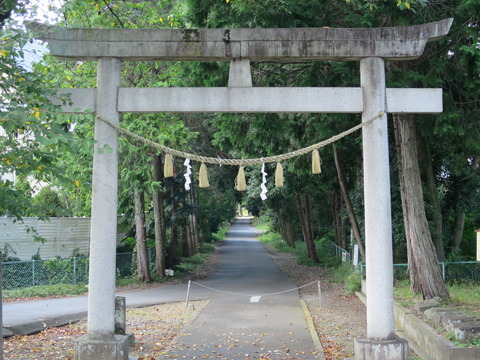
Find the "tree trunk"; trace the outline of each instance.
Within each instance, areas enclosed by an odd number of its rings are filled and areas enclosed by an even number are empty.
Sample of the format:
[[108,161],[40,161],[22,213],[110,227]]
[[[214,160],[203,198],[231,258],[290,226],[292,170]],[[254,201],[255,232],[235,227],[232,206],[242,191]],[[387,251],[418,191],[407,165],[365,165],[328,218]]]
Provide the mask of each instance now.
[[346,236],[342,218],[342,204],[341,197],[338,192],[334,192],[333,195],[332,205],[333,221],[333,225],[335,233],[335,242],[338,246],[342,248],[346,248]]
[[185,256],[189,257],[193,256],[196,252],[195,239],[194,240],[193,229],[193,218],[192,214],[190,214],[186,222],[185,227],[185,236],[187,249],[187,255]]
[[299,218],[302,231],[302,235],[305,243],[306,243],[306,248],[307,256],[310,257],[310,249],[307,245],[307,233],[305,223],[303,207],[302,203],[301,194],[297,192],[296,195],[296,203],[299,215]]
[[354,210],[350,199],[345,180],[343,176],[342,168],[337,149],[335,145],[333,145],[334,154],[334,158],[339,182],[343,198],[347,211],[351,224],[354,236],[358,245],[361,256],[365,262],[365,250],[360,231]]
[[155,242],[156,259],[155,264],[156,273],[160,278],[165,276],[165,255],[166,233],[166,227],[165,214],[163,190],[163,174],[161,157],[153,154],[153,181],[160,183],[154,187],[153,195],[153,199]]
[[[191,229],[193,238],[193,247],[194,254],[197,253],[198,249],[201,244],[200,243],[200,236],[198,222],[198,214],[194,211],[190,216],[191,225]],[[192,183],[190,191],[190,203],[193,205],[197,203],[195,187]]]
[[172,218],[171,225],[170,242],[167,256],[166,261],[166,267],[171,268],[175,265],[176,255],[176,249],[178,245],[178,225],[174,220],[176,213],[177,207],[175,201],[175,188],[172,182],[171,189],[171,210]]
[[319,261],[316,251],[314,242],[310,216],[310,205],[308,196],[297,193],[296,196],[297,201],[297,205],[299,209],[300,219],[302,226],[302,231],[304,236],[304,240],[306,244],[307,255],[314,263],[318,263]]
[[412,290],[416,293],[421,293],[424,299],[430,299],[437,296],[444,299],[449,297],[448,291],[443,280],[426,218],[419,169],[414,115],[394,114],[395,134],[399,172],[401,197],[407,241],[408,259]]
[[338,224],[337,207],[338,195],[335,191],[334,193],[333,191],[331,204],[332,220],[332,226],[335,233],[335,242],[338,246],[339,242],[339,233]]
[[148,252],[146,240],[145,218],[144,207],[144,192],[135,187],[134,190],[135,223],[136,227],[136,239],[137,261],[137,270],[140,281],[148,283],[152,281],[151,279],[149,265]]
[[348,250],[348,240],[349,232],[346,231],[346,226],[345,219],[342,212],[343,207],[343,203],[339,197],[339,201],[338,206],[339,206],[338,215],[339,229],[340,239],[340,244],[339,246],[344,249]]
[[307,222],[307,228],[309,237],[308,238],[308,242],[307,246],[309,246],[311,255],[310,256],[311,260],[315,263],[319,263],[319,261],[315,246],[313,230],[311,218],[311,208],[309,196],[305,194],[304,196],[305,202],[305,218]]
[[459,251],[460,253],[460,247],[463,236],[465,219],[465,213],[463,210],[459,210],[456,217],[455,222],[455,227],[453,233],[453,239],[454,251],[458,253]]
[[421,173],[425,186],[425,199],[432,209],[429,215],[428,213],[426,218],[430,217],[431,222],[433,222],[432,232],[432,236],[438,260],[441,261],[445,261],[445,249],[443,241],[443,227],[442,212],[433,170],[432,157],[428,146],[425,140],[418,130],[417,132],[417,141],[420,169],[421,167]]
[[190,231],[188,218],[183,225],[182,223],[182,226],[180,226],[180,235],[179,237],[181,242],[182,250],[182,256],[185,257],[191,257],[192,255],[191,248],[191,244]]
[[291,247],[295,248],[295,244],[293,232],[293,229],[291,221],[289,221],[282,206],[279,211],[278,214],[278,224],[279,230],[283,240]]

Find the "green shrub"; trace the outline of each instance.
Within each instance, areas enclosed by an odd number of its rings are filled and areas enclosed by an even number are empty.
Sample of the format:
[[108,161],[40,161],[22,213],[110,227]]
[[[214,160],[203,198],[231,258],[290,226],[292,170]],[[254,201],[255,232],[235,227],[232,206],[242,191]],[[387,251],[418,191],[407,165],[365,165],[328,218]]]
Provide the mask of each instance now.
[[320,263],[328,267],[334,267],[339,265],[340,264],[340,260],[334,256],[332,254],[330,246],[330,242],[331,241],[324,237],[322,238],[317,238],[315,241],[315,246]]
[[356,292],[361,290],[361,276],[359,273],[353,272],[346,278],[345,285],[345,289],[348,295],[349,294],[353,294]]
[[343,263],[335,269],[333,273],[333,281],[336,282],[345,284],[345,290],[347,294],[353,294],[361,289],[361,274],[354,271],[354,267],[353,269],[349,263]]
[[345,283],[347,279],[353,272],[353,270],[349,263],[342,263],[334,270],[333,277],[333,281],[339,283]]
[[278,243],[284,242],[283,241],[280,234],[279,233],[267,231],[268,232],[266,232],[262,234],[258,237],[261,242],[268,243],[271,245],[275,246]]

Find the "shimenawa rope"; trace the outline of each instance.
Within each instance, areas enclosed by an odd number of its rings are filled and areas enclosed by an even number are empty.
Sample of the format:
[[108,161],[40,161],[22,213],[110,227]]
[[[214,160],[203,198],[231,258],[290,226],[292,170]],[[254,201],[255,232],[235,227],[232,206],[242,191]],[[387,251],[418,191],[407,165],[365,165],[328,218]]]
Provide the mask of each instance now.
[[208,157],[176,150],[152,141],[123,128],[118,125],[111,122],[98,115],[95,117],[98,119],[109,125],[123,135],[127,136],[146,144],[163,152],[169,154],[186,159],[189,159],[203,163],[222,165],[244,166],[251,165],[256,165],[275,162],[280,162],[289,159],[307,154],[313,151],[331,144],[352,133],[358,130],[364,126],[383,116],[385,112],[381,111],[378,115],[359,124],[343,132],[328,139],[301,149],[286,153],[269,157],[246,159],[224,159],[217,157]]

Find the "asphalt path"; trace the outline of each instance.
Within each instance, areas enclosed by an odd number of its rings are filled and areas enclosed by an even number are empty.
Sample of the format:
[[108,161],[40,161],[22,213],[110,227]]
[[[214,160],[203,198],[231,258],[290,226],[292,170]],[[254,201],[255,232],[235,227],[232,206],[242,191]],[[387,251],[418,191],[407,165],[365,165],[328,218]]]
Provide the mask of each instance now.
[[[279,269],[257,238],[259,231],[250,226],[250,218],[239,218],[232,226],[223,245],[219,251],[219,265],[215,273],[201,281],[191,283],[188,297],[188,301],[210,299],[211,301],[195,320],[178,336],[168,353],[167,357],[195,359],[205,358],[232,359],[323,359],[323,352],[316,336],[307,323],[308,313],[302,305],[295,283]],[[3,303],[3,326],[16,334],[24,334],[85,318],[87,310],[87,295],[64,298]],[[119,296],[126,296],[127,307],[135,307],[187,300],[188,284],[179,284],[138,291],[118,293]]]
[[192,284],[190,295],[194,299],[197,291],[210,290],[212,300],[193,323],[179,335],[168,353],[168,357],[192,359],[323,359],[323,352],[315,333],[308,325],[295,282],[281,271],[257,239],[258,231],[250,226],[250,220],[242,218],[234,222],[220,251],[218,271],[201,282]]

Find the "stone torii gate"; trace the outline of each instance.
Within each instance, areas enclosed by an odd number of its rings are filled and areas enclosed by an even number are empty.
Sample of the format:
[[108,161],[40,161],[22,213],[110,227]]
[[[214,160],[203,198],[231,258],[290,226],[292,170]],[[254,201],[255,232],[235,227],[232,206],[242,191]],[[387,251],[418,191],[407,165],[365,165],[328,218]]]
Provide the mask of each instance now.
[[[453,20],[447,19],[438,22],[408,27],[361,29],[320,28],[286,29],[72,29],[48,27],[34,22],[28,26],[41,39],[48,41],[51,53],[58,59],[80,61],[98,61],[97,89],[63,89],[60,94],[71,94],[72,105],[62,107],[65,112],[82,112],[93,109],[98,115],[115,124],[119,124],[119,114],[126,112],[229,112],[361,113],[363,123],[383,112],[380,118],[363,127],[364,180],[367,294],[367,339],[355,339],[356,359],[407,359],[408,342],[395,336],[393,301],[393,270],[390,183],[387,126],[387,113],[438,113],[442,111],[442,89],[413,89],[385,88],[385,60],[411,60],[421,57],[427,42],[437,40],[447,34]],[[76,347],[75,360],[100,359],[109,360],[128,359],[128,343],[126,337],[114,335],[115,263],[117,212],[118,132],[104,122],[97,120],[95,124],[96,149],[109,145],[112,152],[94,152],[88,315],[88,334],[79,340]],[[361,88],[266,88],[252,87],[250,61],[286,62],[291,61],[320,61],[360,61]],[[122,88],[120,72],[122,61],[231,61],[228,87],[212,88]]]

